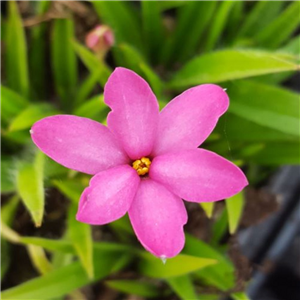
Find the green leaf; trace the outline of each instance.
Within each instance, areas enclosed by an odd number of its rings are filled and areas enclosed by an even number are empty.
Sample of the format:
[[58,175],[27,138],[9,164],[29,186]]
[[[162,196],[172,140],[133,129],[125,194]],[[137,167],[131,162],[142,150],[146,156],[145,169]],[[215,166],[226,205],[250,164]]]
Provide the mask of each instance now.
[[[47,68],[45,67],[46,63],[47,40],[45,37],[47,34],[47,22],[42,22],[30,29],[30,33],[29,56],[30,69],[31,79],[32,87],[34,92],[37,99],[46,97],[47,87],[46,89]],[[46,13],[52,1],[39,1],[35,3],[36,17],[38,18]]]
[[140,29],[141,27],[137,14],[132,6],[132,3],[120,1],[93,1],[93,4],[97,13],[102,21],[110,26],[114,32],[116,39],[117,43],[125,42],[135,46],[142,51],[143,46]]
[[93,245],[91,227],[89,224],[82,223],[76,220],[76,214],[79,206],[74,203],[71,203],[68,212],[68,235],[79,257],[81,262],[89,277],[89,278],[93,278],[94,274],[93,265],[93,250],[92,243]]
[[58,111],[54,109],[52,105],[46,103],[43,103],[39,104],[35,104],[31,105],[26,108],[12,120],[9,127],[9,131],[17,131],[27,129],[31,127],[35,122],[45,117],[53,115],[58,113]]
[[299,128],[300,124],[299,109],[299,105],[300,101],[299,94],[281,88],[249,81],[241,81],[233,86],[229,87],[227,91],[231,99],[229,111],[230,112],[263,126],[278,130],[285,133],[294,135],[300,137]]
[[196,295],[192,280],[190,276],[188,275],[181,275],[183,276],[169,278],[166,280],[167,282],[177,295],[182,299],[191,299],[195,300],[198,299],[197,295]]
[[105,281],[105,284],[109,287],[118,291],[124,293],[131,295],[135,295],[148,298],[155,297],[159,296],[159,291],[156,285],[147,282],[130,280],[108,280],[110,281]]
[[270,23],[255,36],[252,38],[259,43],[259,45],[274,49],[276,48],[286,41],[297,28],[300,23],[300,5],[299,1],[292,1],[283,13],[279,17],[275,19]]
[[298,140],[294,142],[282,142],[266,143],[261,151],[254,155],[248,158],[249,161],[254,162],[258,164],[265,165],[282,165],[287,164],[296,165],[300,164],[300,144]]
[[95,278],[93,281],[89,279],[85,271],[79,262],[74,262],[64,267],[62,267],[40,277],[35,278],[8,290],[3,291],[1,296],[3,300],[10,299],[40,299],[51,300],[57,297],[61,297],[74,290],[93,282],[94,281],[99,280],[109,275],[116,265],[126,256],[128,257],[127,253],[123,254],[124,249],[120,248],[104,247],[99,247],[95,252],[94,264],[95,270]]
[[214,202],[201,202],[200,205],[204,211],[208,218],[211,218],[213,213],[214,207]]
[[276,18],[280,11],[283,5],[283,1],[277,1],[273,3],[266,1],[256,1],[253,8],[248,14],[241,24],[240,30],[238,32],[238,37],[242,37],[246,35],[247,36],[252,37],[263,29],[271,22]]
[[159,7],[161,11],[163,11],[167,10],[172,9],[183,6],[184,5],[186,5],[187,1],[183,0],[180,0],[176,1],[158,1]]
[[223,31],[232,8],[235,4],[235,1],[223,1],[218,8],[216,14],[215,12],[214,20],[211,25],[209,30],[206,42],[203,48],[205,52],[207,52],[213,49],[218,41]]
[[130,236],[134,235],[134,233],[129,219],[128,214],[126,214],[121,218],[115,221],[110,223],[109,225],[114,231],[118,236],[120,239],[127,240],[128,236]]
[[[19,203],[19,198],[16,196],[12,196],[6,203],[2,205],[1,210],[1,222],[10,226],[12,222],[14,219],[16,210]],[[1,237],[1,281],[2,281],[5,275],[5,274],[9,267],[11,259],[12,258],[10,250],[10,246],[6,239],[5,239]],[[3,227],[2,226],[1,231],[3,231]]]
[[65,167],[57,163],[50,158],[48,157],[45,158],[44,176],[46,180],[50,180],[52,178],[63,178],[67,177],[69,171],[70,170]]
[[8,12],[7,29],[5,37],[6,39],[6,45],[5,60],[6,64],[5,66],[7,82],[8,86],[12,89],[20,94],[25,97],[29,97],[29,76],[28,72],[27,49],[24,29],[23,27],[21,18],[18,9],[17,5],[15,1],[9,1],[8,4],[9,14]]
[[6,240],[1,238],[1,282],[2,282],[7,271],[9,267],[11,259],[10,245],[9,244]]
[[219,121],[216,128],[214,132],[218,132],[223,140],[228,140],[230,143],[235,141],[242,142],[246,141],[249,142],[255,142],[278,141],[292,141],[297,139],[296,135],[287,134],[277,130],[264,126],[258,124],[238,116],[231,113],[226,113]]
[[245,17],[245,9],[246,3],[243,1],[235,1],[235,3],[231,10],[230,17],[227,22],[226,31],[223,37],[224,39],[224,43],[228,44],[232,44],[234,41],[237,35],[237,30],[244,21]]
[[68,198],[73,202],[78,205],[80,197],[85,187],[83,183],[82,183],[77,180],[53,180],[52,182],[54,185],[56,187]]
[[17,173],[17,186],[18,192],[24,204],[29,211],[34,222],[36,227],[41,226],[43,218],[44,210],[44,199],[43,176],[43,172],[44,154],[41,152],[37,152],[34,163],[29,163],[25,162],[19,165]]
[[50,251],[54,251],[66,253],[70,253],[75,254],[75,250],[72,243],[70,241],[62,240],[47,239],[43,238],[33,237],[20,237],[19,241],[23,244],[28,245],[34,245],[42,247],[45,249]]
[[160,96],[163,86],[162,82],[158,76],[147,63],[145,59],[141,53],[136,49],[130,45],[126,44],[120,44],[116,49],[116,51],[120,60],[120,65],[130,69],[138,73],[147,80],[157,96]]
[[229,225],[229,230],[231,234],[235,233],[242,215],[245,201],[244,198],[243,192],[241,192],[225,200],[227,209]]
[[234,292],[236,293],[232,293],[230,296],[235,300],[250,300],[250,299],[247,295],[246,293],[242,292]]
[[[183,61],[187,58],[193,56],[198,46],[201,41],[201,38],[212,17],[216,7],[217,3],[216,1],[205,2],[199,1],[188,1],[178,12],[178,19],[177,24],[175,30],[168,43],[165,43],[162,53],[161,58],[161,62],[165,64],[173,63],[175,61]],[[193,26],[191,26],[191,20],[193,20]]]
[[296,59],[300,60],[300,34],[292,39],[285,45],[278,50],[278,52],[288,53],[296,56]]
[[212,233],[211,244],[214,245],[218,245],[221,239],[227,231],[228,225],[228,215],[226,209],[223,209],[218,219],[213,225],[212,229]]
[[190,255],[205,257],[217,261],[217,264],[209,266],[196,272],[195,275],[208,284],[215,286],[222,290],[227,290],[233,287],[235,283],[234,268],[230,261],[214,249],[202,241],[195,238],[187,234],[186,237],[186,243],[183,252]]
[[220,299],[218,294],[202,294],[201,292],[201,300],[218,300]]
[[15,163],[14,159],[10,156],[6,156],[2,155],[1,158],[1,193],[9,193],[15,191],[15,178],[14,174],[15,170]]
[[187,274],[216,263],[216,261],[212,259],[208,259],[189,255],[180,254],[173,258],[167,259],[165,264],[158,258],[146,252],[143,252],[141,257],[140,264],[140,272],[145,275],[150,277],[159,278],[166,278],[179,276]]
[[276,54],[259,51],[249,50],[222,50],[200,56],[193,59],[185,65],[182,69],[177,72],[169,85],[175,89],[183,88],[208,82],[216,83],[225,81],[250,77],[267,74],[277,73],[292,70],[297,70],[297,65],[287,61],[283,60],[281,56]]
[[24,98],[17,93],[10,89],[4,86],[1,86],[1,119],[7,123],[11,123],[11,118],[13,118],[17,115],[24,109],[25,109],[28,104],[28,100]]
[[74,100],[76,108],[86,100],[95,88],[98,82],[101,72],[96,72],[96,71],[92,73],[88,75],[88,76],[79,87]]
[[126,44],[122,43],[115,48],[115,52],[118,56],[118,61],[119,59],[118,65],[125,67],[132,70],[141,75],[141,71],[140,66],[141,63],[146,63],[146,60],[142,53],[140,52],[135,48],[128,44]]
[[110,68],[106,65],[104,61],[99,59],[99,58],[85,47],[77,42],[73,40],[73,46],[76,53],[87,68],[93,75],[94,78],[94,76],[98,76],[98,81],[102,88],[105,84],[107,80],[111,73],[111,72]]
[[70,19],[55,19],[54,22],[52,32],[51,55],[52,53],[52,68],[54,76],[54,79],[56,90],[60,97],[62,105],[66,110],[72,106],[72,99],[74,96],[77,83],[77,61],[75,53],[72,45],[72,41],[74,37],[74,22]]
[[74,111],[75,115],[84,117],[96,120],[97,121],[102,122],[106,117],[109,111],[109,109],[105,103],[104,102],[103,98],[103,94],[95,96],[94,97],[86,101]]
[[152,88],[154,92],[157,97],[161,97],[162,92],[163,88],[163,83],[159,77],[146,63],[142,62],[139,65],[140,68],[146,80],[150,85]]
[[52,266],[49,261],[44,251],[41,247],[33,245],[28,245],[27,247],[27,251],[29,255],[31,261],[36,270],[42,275],[48,273],[52,270]]
[[142,9],[143,33],[144,41],[145,39],[146,50],[148,54],[148,57],[150,57],[152,62],[156,63],[158,58],[157,53],[160,51],[161,45],[163,42],[163,35],[162,18],[160,14],[160,9],[158,1],[146,1],[141,1]]

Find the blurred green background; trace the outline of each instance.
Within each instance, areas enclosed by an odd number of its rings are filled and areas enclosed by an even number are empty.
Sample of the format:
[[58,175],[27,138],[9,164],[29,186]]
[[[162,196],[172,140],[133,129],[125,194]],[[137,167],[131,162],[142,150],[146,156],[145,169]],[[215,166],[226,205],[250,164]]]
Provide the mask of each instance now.
[[[1,40],[2,58],[1,123],[2,153],[1,157],[2,217],[1,263],[2,299],[67,299],[137,299],[127,295],[136,295],[143,299],[191,299],[216,300],[229,295],[235,300],[248,299],[244,291],[251,276],[241,274],[238,262],[240,254],[232,251],[230,234],[234,234],[247,213],[247,191],[217,204],[187,204],[190,220],[186,227],[186,246],[181,254],[163,264],[142,249],[135,237],[127,217],[105,226],[91,226],[76,222],[75,215],[80,194],[88,184],[89,176],[65,169],[37,151],[30,139],[29,130],[33,123],[46,116],[63,113],[86,117],[105,123],[108,110],[103,101],[103,86],[115,66],[123,66],[134,70],[149,82],[162,107],[183,90],[202,83],[216,83],[227,89],[230,99],[230,108],[203,146],[216,152],[242,167],[250,183],[249,189],[255,190],[263,186],[273,172],[280,166],[286,164],[299,164],[299,91],[300,1],[113,1],[2,1]],[[85,36],[99,24],[107,24],[115,37],[115,44],[96,51],[85,46]],[[244,268],[251,271],[248,263]]]

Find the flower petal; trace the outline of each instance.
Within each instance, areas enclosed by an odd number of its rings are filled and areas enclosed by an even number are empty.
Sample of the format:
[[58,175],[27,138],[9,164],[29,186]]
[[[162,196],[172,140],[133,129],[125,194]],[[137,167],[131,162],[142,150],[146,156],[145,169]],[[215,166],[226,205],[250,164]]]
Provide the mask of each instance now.
[[186,150],[181,152],[164,154],[155,158],[152,162],[150,170],[150,177],[163,184],[180,197],[191,202],[210,202],[219,200],[230,197],[242,190],[248,183],[246,177],[240,169],[232,163],[218,155],[212,152],[202,149],[197,149],[193,150]]
[[109,114],[107,120],[108,127],[118,138],[121,142],[123,147],[131,159],[137,159],[149,155],[153,147],[154,141],[156,134],[159,108],[156,98],[148,84],[143,79],[133,72],[124,68],[117,68],[109,78],[104,89],[104,96],[105,102],[112,110]]
[[51,158],[65,167],[89,174],[95,174],[110,167],[127,163],[129,159],[120,146],[111,132],[103,125],[95,121],[85,118],[68,115],[57,115],[55,116],[47,117],[35,123],[30,131],[32,139],[38,148]]
[[159,121],[157,137],[152,155],[156,156],[173,150],[179,150],[192,149],[196,148],[207,138],[214,128],[220,116],[227,110],[229,103],[229,98],[222,88],[216,85],[210,84],[205,84],[190,89],[181,94],[171,101],[161,112],[159,116]]
[[80,199],[79,208],[76,219],[81,222],[96,225],[106,224],[118,219],[126,214],[132,202],[137,190],[140,181],[139,177],[134,169],[127,165],[122,165],[100,172],[91,179],[89,187],[85,189]]
[[159,257],[172,257],[178,254],[183,249],[185,238],[183,230],[183,226],[187,221],[187,215],[185,207],[182,200],[180,198],[173,194],[160,184],[150,179],[144,179],[141,182],[133,202],[129,210],[129,215],[132,225],[137,236],[142,245],[151,253]]

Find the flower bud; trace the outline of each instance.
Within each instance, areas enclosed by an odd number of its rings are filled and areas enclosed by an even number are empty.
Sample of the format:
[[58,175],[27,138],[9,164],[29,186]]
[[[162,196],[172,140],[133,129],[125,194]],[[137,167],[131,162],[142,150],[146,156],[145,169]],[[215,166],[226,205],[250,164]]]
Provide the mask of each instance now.
[[96,53],[103,54],[104,56],[114,44],[114,35],[112,30],[109,26],[105,25],[98,25],[91,31],[87,34],[85,42],[86,42],[87,47],[94,51]]

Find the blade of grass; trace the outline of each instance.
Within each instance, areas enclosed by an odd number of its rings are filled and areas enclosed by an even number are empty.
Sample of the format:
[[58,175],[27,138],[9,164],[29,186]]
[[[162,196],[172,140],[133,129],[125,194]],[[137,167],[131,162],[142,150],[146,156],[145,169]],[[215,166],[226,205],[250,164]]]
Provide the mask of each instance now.
[[59,252],[75,254],[76,253],[72,243],[70,242],[72,241],[61,240],[63,239],[58,240],[41,238],[35,237],[28,237],[24,236],[26,237],[20,237],[19,241],[21,244],[28,245],[32,245],[39,246],[49,251]]
[[229,16],[230,12],[232,8],[235,4],[235,1],[223,1],[220,5],[216,13],[215,14],[214,22],[212,24],[208,33],[207,39],[203,46],[204,51],[207,52],[211,51],[215,46],[220,38],[221,35],[224,29]]
[[88,100],[80,106],[73,112],[75,115],[84,117],[96,120],[96,121],[101,122],[105,119],[109,111],[109,109],[104,102],[103,98],[103,94],[95,96],[94,97]]
[[183,253],[200,257],[205,257],[217,261],[217,264],[209,266],[196,272],[195,275],[207,284],[215,286],[222,290],[227,290],[233,287],[235,283],[234,268],[231,262],[226,257],[209,245],[200,240],[193,237],[187,234],[186,237],[186,244]]
[[94,89],[98,82],[99,77],[100,77],[102,72],[100,71],[98,72],[94,72],[88,75],[88,76],[83,82],[78,89],[76,94],[74,102],[75,104],[75,108],[76,108],[86,100],[90,95]]
[[120,292],[125,293],[131,295],[135,295],[148,298],[157,297],[159,296],[159,291],[156,285],[155,285],[151,283],[135,280],[137,281],[131,280],[108,280],[110,281],[105,281],[105,285]]
[[124,249],[98,249],[95,253],[94,265],[95,267],[95,279],[93,280],[89,279],[85,271],[79,262],[74,262],[64,267],[62,267],[44,275],[45,276],[38,277],[2,292],[1,295],[3,300],[10,299],[52,299],[63,296],[76,289],[103,278],[110,274],[114,267],[122,258],[124,261],[124,256],[130,257],[126,254],[123,253]]
[[34,104],[29,106],[25,109],[12,120],[9,126],[9,131],[17,131],[21,130],[28,129],[37,121],[45,117],[53,115],[58,113],[58,111],[54,109],[55,108],[51,105],[46,103],[43,103],[39,104]]
[[244,20],[241,24],[240,30],[238,30],[237,39],[242,37],[247,36],[251,37],[259,32],[275,19],[280,12],[284,3],[283,1],[270,2],[268,1],[256,1],[252,9],[246,16]]
[[7,83],[10,88],[19,93],[26,98],[30,94],[27,53],[27,48],[24,29],[23,27],[21,18],[18,9],[16,1],[9,1],[8,6],[9,10],[7,24],[7,28],[5,36],[6,38],[6,53],[5,51],[6,75]]
[[241,23],[242,23],[245,18],[245,2],[243,1],[236,1],[232,8],[230,15],[230,18],[228,18],[227,23],[226,30],[226,34],[224,34],[224,39],[226,43],[226,44],[230,44],[234,43],[234,41],[237,35],[237,28],[239,28]]
[[75,203],[71,203],[68,212],[68,235],[76,251],[77,255],[78,255],[83,266],[87,273],[89,278],[94,278],[93,258],[93,254],[91,226],[87,224],[76,221],[77,205]]
[[[205,29],[213,15],[213,13],[215,10],[217,3],[216,1],[205,2],[199,1],[188,1],[182,8],[178,10],[178,22],[174,32],[171,36],[169,42],[165,44],[164,48],[162,50],[161,58],[160,62],[167,65],[175,61],[182,61],[192,55],[193,55],[200,41]],[[195,21],[191,27],[191,20]]]
[[158,1],[159,7],[161,11],[163,11],[176,8],[180,7],[184,5],[186,5],[187,1],[183,0],[179,0],[177,1]]
[[12,118],[13,118],[17,115],[24,109],[28,106],[29,102],[28,100],[12,90],[4,86],[1,86],[1,120],[5,122],[6,123],[10,123]]
[[[47,75],[46,61],[47,39],[45,38],[47,33],[47,23],[43,22],[42,23],[33,27],[30,31],[31,38],[29,46],[30,51],[29,52],[30,74],[34,74],[31,77],[32,88],[37,99],[42,99],[46,97],[47,86],[46,81]],[[35,5],[36,16],[39,17],[46,13],[50,5],[51,1],[38,1],[34,3]]]
[[102,21],[110,26],[113,30],[116,38],[116,42],[119,43],[125,42],[133,45],[143,52],[143,46],[140,29],[141,25],[139,21],[138,16],[131,3],[122,1],[93,1],[93,4],[97,13]]
[[14,219],[17,207],[19,203],[19,199],[18,196],[12,196],[6,203],[2,205],[1,210],[1,281],[2,281],[9,267],[11,259],[12,258],[10,250],[10,246],[6,239],[2,238],[2,233],[3,229],[2,224],[7,224],[10,226],[12,222]]
[[142,10],[143,32],[143,36],[145,41],[146,49],[150,62],[157,63],[158,56],[157,54],[159,51],[163,42],[163,35],[162,18],[160,14],[159,3],[158,1],[147,1],[143,0],[142,2],[141,0]]
[[51,53],[52,57],[52,68],[54,76],[54,80],[57,93],[60,97],[62,107],[67,110],[71,108],[73,103],[71,102],[74,96],[77,83],[77,61],[76,56],[74,50],[72,46],[72,41],[74,37],[74,23],[72,19],[55,19],[53,26],[52,33]]
[[33,265],[38,272],[43,275],[48,273],[52,270],[52,266],[49,261],[44,251],[41,247],[32,245],[28,245],[27,248],[28,253],[31,261]]
[[120,65],[135,71],[147,80],[152,88],[155,92],[158,98],[160,97],[162,90],[163,84],[161,80],[157,74],[152,69],[147,63],[144,57],[140,52],[130,45],[126,44],[120,44],[116,49],[122,61]]
[[257,41],[260,46],[264,46],[268,48],[275,49],[287,40],[295,30],[296,30],[300,23],[300,1],[292,1],[283,13],[279,17],[275,19],[253,37],[254,40]]
[[87,49],[87,48],[75,41],[73,41],[73,46],[76,53],[90,72],[94,75],[99,74],[98,81],[102,88],[105,84],[107,80],[111,73],[111,72],[110,68],[106,65],[104,61],[98,59],[97,56]]

